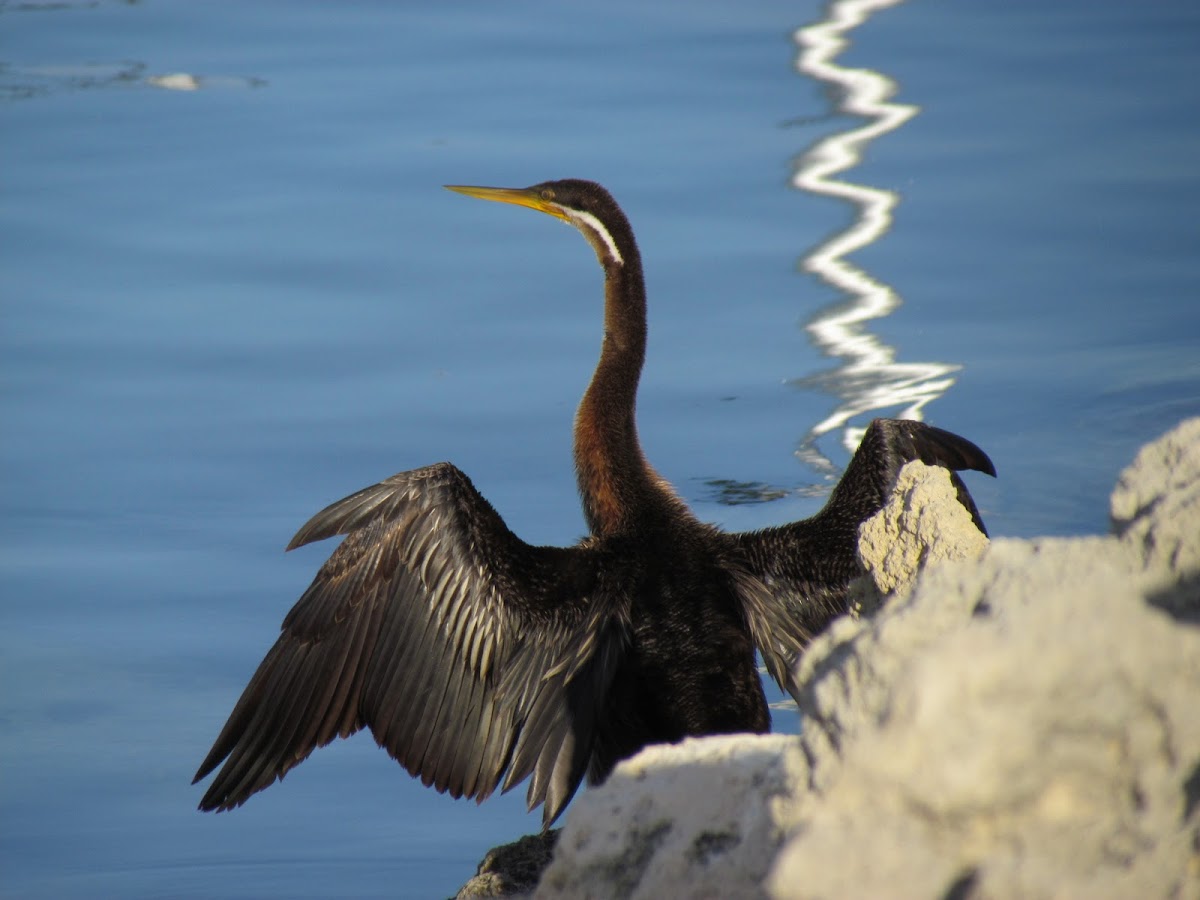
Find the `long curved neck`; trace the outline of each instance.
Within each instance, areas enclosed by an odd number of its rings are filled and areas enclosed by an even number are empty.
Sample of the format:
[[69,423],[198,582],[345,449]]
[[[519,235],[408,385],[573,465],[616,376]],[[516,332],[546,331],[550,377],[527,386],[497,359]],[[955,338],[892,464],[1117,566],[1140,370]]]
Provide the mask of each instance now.
[[604,337],[599,362],[577,412],[575,424],[575,459],[578,482],[587,521],[594,535],[610,535],[631,531],[637,519],[644,522],[646,513],[657,507],[656,499],[662,493],[661,482],[645,460],[638,438],[635,420],[636,395],[646,349],[646,297],[642,270],[636,247],[622,248],[623,262],[605,261],[605,292]]

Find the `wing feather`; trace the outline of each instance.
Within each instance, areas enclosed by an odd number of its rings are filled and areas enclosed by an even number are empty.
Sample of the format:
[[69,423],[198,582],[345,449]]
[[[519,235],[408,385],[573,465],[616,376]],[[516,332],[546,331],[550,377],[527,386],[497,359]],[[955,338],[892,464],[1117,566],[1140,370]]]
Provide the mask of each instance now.
[[742,562],[736,584],[751,632],[772,677],[784,688],[795,693],[790,677],[797,654],[832,621],[847,611],[847,586],[862,571],[857,560],[858,529],[862,522],[883,508],[904,465],[915,459],[950,469],[960,499],[983,534],[987,532],[969,491],[955,472],[969,468],[994,476],[996,471],[988,455],[972,442],[950,432],[917,421],[876,419],[870,424],[843,477],[820,512],[811,518],[764,530],[730,535]]
[[347,534],[284,621],[282,633],[250,681],[196,776],[197,781],[221,766],[201,801],[201,809],[230,809],[283,776],[318,747],[367,726],[381,746],[423,782],[455,796],[487,797],[504,781],[505,789],[531,775],[530,807],[543,803],[547,827],[574,793],[586,770],[597,710],[626,641],[627,617],[620,590],[599,590],[603,566],[598,552],[587,545],[567,548],[530,547],[513,534],[460,470],[446,463],[397,475],[329,506],[301,527],[288,549],[338,534]]

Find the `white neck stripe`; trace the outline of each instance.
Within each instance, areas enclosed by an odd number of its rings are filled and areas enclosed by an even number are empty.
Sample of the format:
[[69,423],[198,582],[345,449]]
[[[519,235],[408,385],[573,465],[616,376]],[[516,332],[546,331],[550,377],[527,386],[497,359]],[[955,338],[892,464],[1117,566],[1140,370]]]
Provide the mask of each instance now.
[[623,259],[611,235],[596,217],[589,213],[568,209],[563,209],[570,221],[586,233],[594,234],[606,248],[612,260],[617,263],[623,265]]

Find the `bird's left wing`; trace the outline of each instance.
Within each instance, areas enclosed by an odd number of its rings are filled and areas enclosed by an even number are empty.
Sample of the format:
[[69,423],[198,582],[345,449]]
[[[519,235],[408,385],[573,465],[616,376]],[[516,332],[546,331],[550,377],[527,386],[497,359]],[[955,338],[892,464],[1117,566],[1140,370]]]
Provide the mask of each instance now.
[[338,534],[347,535],[284,621],[280,637],[259,666],[196,776],[196,781],[223,765],[202,799],[201,809],[230,809],[283,776],[316,748],[368,726],[379,744],[423,782],[455,796],[486,797],[502,782],[505,790],[531,775],[529,806],[543,802],[547,827],[574,793],[587,768],[596,713],[625,643],[626,621],[617,590],[605,585],[606,568],[589,547],[534,547],[518,539],[457,467],[443,463],[394,476],[326,508],[301,528],[288,549]]

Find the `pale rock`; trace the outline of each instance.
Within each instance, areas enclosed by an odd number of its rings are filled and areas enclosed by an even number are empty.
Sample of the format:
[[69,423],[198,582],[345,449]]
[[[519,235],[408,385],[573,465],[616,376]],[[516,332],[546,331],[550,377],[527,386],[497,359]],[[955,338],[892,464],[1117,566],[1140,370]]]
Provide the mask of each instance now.
[[820,659],[809,663],[818,680],[804,696],[805,742],[819,762],[818,797],[808,803],[769,880],[773,898],[872,897],[1177,897],[1200,891],[1200,824],[1200,631],[1180,626],[1145,603],[1136,579],[1109,539],[997,542],[979,563],[954,563],[928,573],[903,609],[888,608],[848,646],[835,645],[843,665],[822,671]]
[[860,525],[858,559],[881,596],[907,591],[925,566],[944,561],[979,557],[987,547],[988,539],[973,524],[970,514],[959,501],[949,471],[940,467],[931,467],[918,460],[906,464],[899,474],[892,499],[881,511]]
[[719,900],[766,897],[761,883],[794,818],[794,798],[806,784],[807,768],[797,738],[781,735],[736,735],[687,740],[677,745],[654,746],[619,764],[606,783],[580,795],[570,813],[551,863],[534,895],[539,900],[554,898],[643,898],[647,900],[678,897]]
[[1200,503],[1200,417],[1187,421],[1159,440],[1143,448],[1134,461],[1121,475],[1111,498],[1110,508],[1114,532],[1135,556],[1136,563],[1146,575],[1150,601],[1176,614],[1200,620]]
[[1116,536],[1073,539],[997,540],[978,561],[949,563],[924,572],[912,593],[891,600],[873,620],[841,622],[811,645],[799,669],[805,745],[814,768],[813,791],[768,882],[774,897],[1199,897],[1200,884],[1200,631],[1162,614],[1157,605],[1183,619],[1197,610],[1200,533],[1200,424],[1191,420],[1145,449],[1123,474],[1112,501]]

